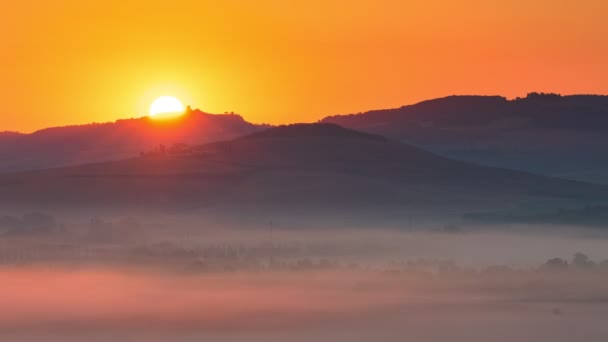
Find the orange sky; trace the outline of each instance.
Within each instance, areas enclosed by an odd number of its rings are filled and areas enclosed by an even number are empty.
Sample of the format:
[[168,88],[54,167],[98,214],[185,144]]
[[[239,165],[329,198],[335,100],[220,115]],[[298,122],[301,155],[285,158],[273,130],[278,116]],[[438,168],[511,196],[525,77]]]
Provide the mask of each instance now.
[[604,0],[341,0],[220,0],[52,0],[3,1],[0,11],[0,104],[0,130],[32,131],[47,126],[107,121],[144,115],[151,101],[159,95],[174,95],[198,108],[211,112],[236,111],[252,122],[280,123],[315,120],[326,115],[392,107],[450,94],[501,94],[510,97],[525,95],[529,91],[549,91],[565,93],[608,93],[608,1]]

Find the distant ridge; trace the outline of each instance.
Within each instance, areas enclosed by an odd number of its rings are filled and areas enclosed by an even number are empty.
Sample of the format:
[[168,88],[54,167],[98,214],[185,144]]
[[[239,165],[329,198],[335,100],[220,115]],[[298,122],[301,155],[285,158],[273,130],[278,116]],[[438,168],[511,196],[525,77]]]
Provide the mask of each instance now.
[[269,126],[252,124],[235,114],[211,114],[198,110],[192,110],[182,117],[165,121],[156,121],[148,117],[120,120],[110,123],[99,123],[47,128],[28,134],[0,134],[0,173],[39,169],[119,159],[133,156],[162,144],[169,146],[176,143],[199,144],[234,138],[255,132]]
[[598,95],[574,95],[564,96],[557,94],[531,93],[525,97],[509,100],[500,96],[451,96],[422,102],[393,109],[377,110],[361,113],[326,117],[320,122],[331,123],[413,144],[442,155],[487,165],[521,170],[553,176],[585,181],[608,183],[608,158],[604,155],[608,145],[608,96]]
[[496,121],[516,118],[529,120],[536,127],[564,128],[572,130],[608,130],[608,96],[600,95],[574,95],[564,96],[557,94],[531,93],[527,97],[510,100],[500,96],[457,95],[423,101],[412,105],[408,105],[393,109],[375,110],[354,114],[338,115],[325,117],[321,122],[336,123],[348,127],[354,124],[367,125],[385,120],[414,123],[429,122],[442,126],[455,126],[489,124]]

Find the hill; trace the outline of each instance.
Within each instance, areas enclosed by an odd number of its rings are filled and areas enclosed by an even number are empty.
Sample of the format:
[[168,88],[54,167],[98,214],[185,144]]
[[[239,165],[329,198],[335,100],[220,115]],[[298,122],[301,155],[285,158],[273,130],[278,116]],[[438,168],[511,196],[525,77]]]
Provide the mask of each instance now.
[[393,139],[413,144],[445,156],[493,166],[515,169],[553,176],[585,181],[608,183],[608,160],[604,152],[608,145],[608,96],[590,95],[563,96],[555,94],[530,93],[527,97],[510,100],[497,96],[453,96],[423,102],[394,109],[378,110],[362,113],[327,117],[321,121],[372,133],[384,135]]
[[170,145],[175,143],[198,144],[229,139],[254,132],[266,127],[247,123],[241,116],[233,114],[215,115],[195,110],[187,113],[181,118],[169,121],[155,121],[147,117],[133,119],[119,120],[113,123],[108,123],[48,128],[30,134],[0,133],[0,173],[56,167],[111,160],[131,157],[161,144]]
[[18,207],[32,209],[71,209],[98,208],[122,210],[183,211],[243,219],[254,217],[263,218],[289,217],[304,220],[332,219],[341,222],[401,222],[410,217],[459,217],[465,213],[522,208],[533,202],[535,206],[555,209],[555,205],[576,205],[605,202],[608,198],[608,187],[544,177],[515,171],[480,166],[441,157],[413,146],[329,124],[301,124],[279,127],[228,141],[202,145],[190,149],[116,161],[39,171],[26,172],[0,176],[0,207]]

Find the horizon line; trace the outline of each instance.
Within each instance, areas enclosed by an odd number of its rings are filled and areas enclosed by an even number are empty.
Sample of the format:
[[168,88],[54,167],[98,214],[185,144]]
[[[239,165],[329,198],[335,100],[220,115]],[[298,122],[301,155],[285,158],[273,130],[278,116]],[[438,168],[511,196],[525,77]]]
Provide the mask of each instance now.
[[[204,114],[217,116],[230,115],[235,115],[239,116],[245,121],[254,125],[265,125],[274,127],[284,125],[303,123],[314,123],[329,117],[353,115],[359,115],[373,111],[392,110],[415,105],[431,101],[455,97],[499,97],[511,101],[528,98],[533,94],[565,97],[582,96],[591,96],[606,97],[608,94],[590,93],[581,93],[563,94],[555,92],[542,92],[533,91],[526,93],[526,97],[519,97],[521,96],[511,97],[497,94],[491,95],[469,94],[454,94],[432,98],[404,104],[398,107],[388,107],[367,109],[356,112],[332,114],[321,114],[319,119],[315,119],[308,121],[298,121],[279,123],[255,122],[247,120],[246,116],[233,111],[230,112],[226,111],[222,113],[211,113],[199,108],[192,108],[191,105],[185,105],[186,108],[191,108],[191,112],[198,111]],[[78,127],[94,125],[100,125],[115,124],[121,121],[151,119],[149,113],[141,116],[134,116],[115,119],[114,121],[79,123],[75,123],[43,127],[27,132],[15,130],[0,130],[0,134],[31,135],[45,130],[63,128]]]

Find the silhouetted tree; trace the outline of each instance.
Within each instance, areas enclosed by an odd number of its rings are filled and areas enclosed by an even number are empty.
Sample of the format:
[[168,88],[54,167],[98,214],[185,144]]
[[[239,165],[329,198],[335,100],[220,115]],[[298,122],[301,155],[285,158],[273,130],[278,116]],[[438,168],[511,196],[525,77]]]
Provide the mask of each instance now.
[[573,257],[572,264],[579,268],[590,268],[596,265],[595,264],[595,263],[589,259],[589,258],[586,254],[579,252],[577,252]]
[[568,261],[565,260],[560,258],[552,258],[547,261],[541,268],[543,270],[551,270],[549,271],[556,270],[564,270],[568,268]]

